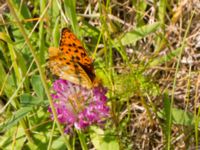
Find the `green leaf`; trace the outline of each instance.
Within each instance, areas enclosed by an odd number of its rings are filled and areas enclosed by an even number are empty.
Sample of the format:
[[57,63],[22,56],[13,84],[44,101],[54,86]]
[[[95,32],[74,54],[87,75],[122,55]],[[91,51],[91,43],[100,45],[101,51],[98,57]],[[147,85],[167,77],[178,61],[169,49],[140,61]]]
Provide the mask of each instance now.
[[128,59],[127,54],[124,48],[122,47],[116,46],[114,41],[112,41],[112,45],[114,45],[116,49],[120,54],[125,62],[128,62]]
[[6,42],[7,43],[14,44],[14,43],[6,33],[0,32],[0,40],[2,40]]
[[93,126],[89,128],[91,129],[90,136],[91,140],[96,150],[119,150],[119,144],[114,136],[109,135],[104,133],[105,132],[101,129],[97,127]]
[[[27,63],[24,57],[20,52],[16,51],[15,51],[17,58],[16,56],[17,65],[20,75],[23,77],[26,75],[28,74],[26,74],[28,69],[27,68]],[[30,83],[28,78],[26,78],[24,82],[24,85],[27,91],[28,90],[29,92]],[[18,78],[19,82],[20,80],[21,82],[22,78]]]
[[181,109],[173,108],[172,111],[172,115],[173,123],[176,124],[191,126],[195,125],[194,124],[193,119],[194,121],[194,117],[192,113],[188,112],[185,112],[187,111]]
[[[10,53],[11,60],[13,64],[13,66],[15,73],[16,78],[18,82],[16,83],[20,83],[22,79],[23,76],[25,76],[27,70],[26,66],[26,62],[22,55],[22,54],[15,50],[17,49],[14,48],[14,44],[16,43],[12,42],[12,41],[9,36],[2,32],[0,32],[0,39],[1,39],[6,42]],[[25,86],[28,90],[29,85],[28,80],[25,80]]]
[[38,97],[33,96],[27,93],[24,93],[24,94],[20,96],[20,103],[21,107],[33,107],[38,105],[42,103],[43,101],[44,100]]
[[[120,38],[121,40],[121,44],[124,45],[133,44],[137,41],[145,37],[151,33],[152,33],[159,29],[160,25],[160,23],[159,22],[155,22],[155,23],[148,25],[143,26],[135,29],[129,32],[125,33],[125,35],[124,35]],[[115,40],[115,42],[116,46],[120,46],[118,40]]]
[[[15,140],[15,146],[14,146],[16,150],[19,150],[24,149],[24,142],[25,140],[26,142],[27,138],[25,135],[24,130],[23,128],[19,126],[20,127],[16,127],[8,130],[3,134],[5,136],[0,136],[0,149],[3,148],[3,150],[9,150],[13,149],[13,140]],[[11,138],[13,137],[13,134],[15,134],[15,138]]]
[[77,19],[76,10],[75,5],[76,7],[76,1],[66,0],[64,0],[65,5],[66,15],[69,19],[72,26],[72,28],[76,36],[77,35],[79,37],[80,37],[78,28],[78,23]]
[[[12,6],[15,7],[13,9],[19,10],[17,11],[16,12],[20,18],[20,19],[24,20],[22,19],[27,19],[32,18],[31,11],[30,13],[29,8],[27,4],[23,3],[22,4],[20,0],[12,0],[14,1],[10,1],[12,2]],[[27,22],[25,25],[28,27],[31,27],[29,28],[33,27],[32,23],[31,22]]]
[[137,25],[138,27],[145,24],[144,19],[145,13],[145,9],[146,11],[147,5],[146,0],[141,0],[136,2],[132,1],[134,2],[132,2],[136,9],[137,9],[135,19],[137,23]]
[[32,107],[24,107],[15,112],[11,118],[6,122],[4,124],[0,125],[0,131],[7,130],[14,126],[15,125],[21,120],[31,111],[32,111]]
[[57,149],[65,149],[65,145],[63,141],[63,137],[61,136],[57,138],[54,138],[53,142],[51,146],[51,148],[56,150]]
[[163,25],[165,21],[166,10],[167,6],[167,1],[165,0],[160,0],[159,5],[159,9],[158,13],[159,19],[160,20]]
[[26,148],[24,149],[31,150],[47,150],[49,137],[51,136],[50,133],[48,133],[44,131],[37,131],[37,134],[33,134],[33,137],[34,141],[32,142],[28,141],[30,142],[26,143]]
[[[172,115],[172,123],[175,124],[189,126],[193,126],[194,124],[194,115],[191,113],[181,109],[173,108],[171,109]],[[166,119],[166,115],[167,116],[165,112],[163,111],[165,110],[162,110],[158,112],[158,116],[163,119]]]
[[[170,121],[170,117],[172,109],[171,106],[171,100],[168,95],[169,94],[164,93],[164,100],[163,98],[164,106],[164,116],[166,120],[166,123],[167,125],[171,123],[169,123]],[[171,127],[169,127],[168,129],[170,132],[171,128]]]
[[8,76],[7,81],[5,81],[6,79],[6,75],[7,77],[6,73],[5,69],[4,69],[2,64],[0,60],[0,75],[1,73],[0,78],[0,89],[8,96],[6,97],[10,97],[13,93],[15,90],[13,82],[12,76]]
[[58,17],[56,20],[55,25],[53,29],[53,46],[58,47],[59,45],[60,31],[60,27],[59,26],[60,22],[60,18]]
[[38,96],[42,99],[44,98],[44,89],[42,85],[44,85],[42,83],[39,75],[34,75],[33,77],[32,75],[31,81],[33,88],[37,95]]
[[149,64],[151,67],[164,64],[165,63],[170,61],[177,56],[178,56],[179,52],[180,54],[181,48],[177,48],[176,50],[172,51],[166,55],[162,56],[157,57],[159,58],[154,58],[152,62]]

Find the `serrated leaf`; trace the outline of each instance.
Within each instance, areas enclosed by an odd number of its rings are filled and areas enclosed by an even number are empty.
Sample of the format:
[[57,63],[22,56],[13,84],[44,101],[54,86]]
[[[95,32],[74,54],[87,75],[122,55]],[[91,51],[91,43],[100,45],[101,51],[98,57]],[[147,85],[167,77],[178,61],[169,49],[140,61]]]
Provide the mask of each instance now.
[[[149,25],[145,25],[141,27],[139,27],[131,31],[124,34],[123,37],[119,38],[121,39],[121,43],[122,45],[135,44],[135,42],[145,37],[151,33],[155,32],[158,28],[159,30],[160,24],[159,22],[155,22],[155,23]],[[115,40],[115,42],[116,46],[120,46],[118,40],[119,39]]]
[[191,126],[195,125],[192,123],[194,123],[193,121],[194,119],[194,115],[191,113],[181,109],[173,108],[172,111],[172,115],[173,123],[175,124],[179,124],[184,125]]
[[[174,108],[173,107],[171,111],[172,113],[172,123],[175,124],[189,126],[193,126],[194,124],[194,115],[192,113],[188,112],[185,111],[185,110]],[[167,119],[164,117],[166,116],[164,112],[164,110],[162,110],[158,112],[158,116],[163,119]]]
[[180,54],[181,48],[178,48],[172,51],[166,55],[162,56],[157,57],[159,58],[154,58],[154,60],[149,64],[151,67],[159,65],[163,65],[162,64],[170,61],[177,56],[178,56],[179,52]]

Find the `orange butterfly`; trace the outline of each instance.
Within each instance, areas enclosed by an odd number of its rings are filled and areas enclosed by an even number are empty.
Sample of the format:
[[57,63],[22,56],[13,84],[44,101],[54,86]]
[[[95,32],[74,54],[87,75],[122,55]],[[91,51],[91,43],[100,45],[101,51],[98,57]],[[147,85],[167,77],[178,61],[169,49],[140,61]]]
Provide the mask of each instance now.
[[60,42],[59,48],[49,48],[49,65],[50,69],[53,73],[61,78],[69,81],[73,83],[78,84],[82,86],[87,88],[91,88],[97,83],[96,76],[94,71],[93,62],[91,58],[87,54],[85,49],[78,38],[67,28],[63,28],[61,33]]

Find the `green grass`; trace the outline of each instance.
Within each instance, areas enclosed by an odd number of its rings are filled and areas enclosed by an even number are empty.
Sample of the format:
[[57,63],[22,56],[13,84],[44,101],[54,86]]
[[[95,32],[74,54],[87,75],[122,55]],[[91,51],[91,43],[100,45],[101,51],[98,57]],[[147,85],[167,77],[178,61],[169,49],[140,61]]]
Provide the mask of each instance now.
[[[198,18],[200,10],[196,7],[195,2],[181,2],[163,0],[157,1],[150,1],[138,0],[121,2],[113,1],[90,1],[65,1],[53,0],[34,1],[6,0],[0,8],[0,149],[93,149],[140,149],[198,149],[199,141],[199,93],[199,51],[197,45],[197,37],[200,36]],[[48,47],[59,47],[60,30],[64,27],[69,27],[83,43],[89,54],[94,60],[94,65],[97,76],[102,79],[104,86],[108,88],[108,101],[111,111],[111,116],[107,121],[104,128],[93,126],[84,132],[76,131],[74,135],[66,135],[57,120],[51,121],[47,110],[49,105],[53,108],[51,97],[51,85],[55,79],[47,66],[48,60]]]

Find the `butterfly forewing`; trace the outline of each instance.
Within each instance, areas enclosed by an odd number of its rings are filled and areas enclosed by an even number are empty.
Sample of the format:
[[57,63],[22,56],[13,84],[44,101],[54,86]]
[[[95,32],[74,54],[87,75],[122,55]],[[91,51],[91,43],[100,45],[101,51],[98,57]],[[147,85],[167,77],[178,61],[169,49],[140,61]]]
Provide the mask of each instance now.
[[92,87],[92,84],[95,78],[95,75],[93,67],[92,60],[87,54],[86,51],[79,40],[78,39],[69,29],[65,28],[63,28],[61,34],[60,42],[60,46],[59,49],[54,49],[50,48],[49,51],[49,57],[50,57],[49,61],[49,65],[52,72],[60,77],[60,78],[68,80],[74,83],[79,84],[85,87],[90,88]]

